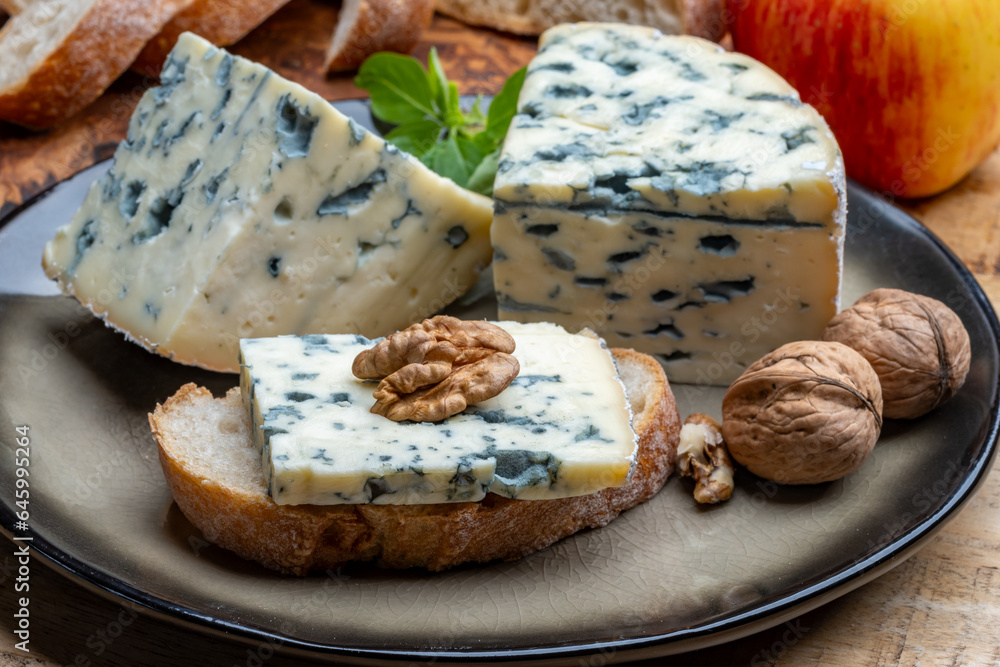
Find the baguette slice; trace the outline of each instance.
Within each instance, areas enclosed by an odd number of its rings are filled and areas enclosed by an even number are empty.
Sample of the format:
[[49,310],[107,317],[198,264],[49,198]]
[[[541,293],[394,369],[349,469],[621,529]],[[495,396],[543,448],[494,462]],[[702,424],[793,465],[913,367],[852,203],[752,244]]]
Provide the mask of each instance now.
[[312,570],[331,570],[348,561],[372,561],[385,568],[423,567],[436,572],[462,563],[518,559],[585,528],[604,526],[623,511],[651,498],[661,488],[673,470],[681,426],[676,405],[662,368],[652,357],[628,349],[612,350],[634,414],[633,425],[640,438],[636,462],[626,485],[585,496],[551,500],[512,500],[489,493],[481,502],[413,505],[277,505],[267,494],[258,454],[251,441],[249,421],[237,387],[215,400],[208,390],[188,383],[149,416],[167,484],[179,508],[209,541],[276,570],[301,576]]
[[328,73],[357,69],[369,55],[381,51],[408,53],[414,48],[430,22],[435,8],[435,0],[344,0],[332,40],[326,56],[325,66]]
[[132,66],[133,70],[143,75],[158,76],[163,64],[182,33],[189,30],[217,46],[227,46],[238,41],[286,4],[290,0],[186,0],[186,4],[141,51]]
[[650,26],[668,34],[690,34],[718,42],[727,31],[723,17],[725,0],[609,0],[605,2],[586,2],[578,0],[437,0],[436,10],[466,23],[526,35],[538,35],[554,25],[572,22],[616,22]]
[[9,19],[0,32],[0,119],[33,128],[47,128],[70,117],[99,97],[116,78],[125,71],[148,40],[153,37],[187,0],[36,0],[27,4],[23,11]]
[[13,16],[23,11],[28,5],[32,3],[32,0],[0,0],[0,11],[5,12],[11,16]]

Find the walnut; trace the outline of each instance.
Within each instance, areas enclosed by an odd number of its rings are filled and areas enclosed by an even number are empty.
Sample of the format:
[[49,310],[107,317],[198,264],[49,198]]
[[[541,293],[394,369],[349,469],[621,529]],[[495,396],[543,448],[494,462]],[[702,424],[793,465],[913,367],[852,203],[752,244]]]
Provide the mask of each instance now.
[[699,503],[712,504],[727,500],[731,497],[734,486],[734,467],[723,438],[720,425],[708,415],[697,413],[689,416],[681,430],[678,451],[678,468],[681,475],[695,479],[694,499]]
[[958,316],[943,303],[932,298],[895,289],[877,289],[861,297],[856,303],[833,318],[823,333],[824,340],[841,342],[861,353],[873,367],[880,380],[884,404],[883,415],[890,418],[912,419],[927,413],[951,398],[964,382],[970,367],[971,353],[969,336]]
[[803,341],[786,344],[753,364],[730,386],[724,398],[722,434],[734,459],[757,475],[783,484],[810,484],[838,479],[859,467],[867,458],[877,441],[882,423],[882,399],[878,378],[871,366],[859,353],[838,342]]
[[464,410],[467,406],[495,396],[506,389],[519,372],[519,363],[511,354],[515,348],[514,340],[506,331],[485,321],[464,321],[450,316],[436,316],[389,336],[371,349],[363,351],[353,360],[352,371],[357,378],[381,380],[373,396],[377,401],[370,411],[394,421],[439,421]]

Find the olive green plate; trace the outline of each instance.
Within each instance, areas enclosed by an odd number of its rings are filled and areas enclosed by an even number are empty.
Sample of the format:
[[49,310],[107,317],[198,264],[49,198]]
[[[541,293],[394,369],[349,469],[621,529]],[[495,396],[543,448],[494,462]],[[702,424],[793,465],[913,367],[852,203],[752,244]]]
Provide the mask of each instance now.
[[[108,166],[107,162],[83,172],[8,216],[0,230],[0,523],[8,535],[30,536],[36,552],[86,585],[202,630],[282,645],[284,650],[366,663],[419,658],[473,662],[535,659],[575,665],[588,652],[612,661],[675,653],[727,641],[784,621],[843,594],[899,564],[955,515],[984,479],[996,450],[1000,327],[984,294],[961,263],[921,225],[866,191],[851,186],[844,303],[875,287],[898,287],[940,298],[958,312],[971,336],[974,363],[965,386],[947,406],[914,422],[887,422],[880,443],[862,468],[841,481],[805,488],[782,488],[740,472],[734,497],[724,505],[704,509],[693,503],[689,481],[672,478],[660,494],[601,529],[585,531],[520,561],[463,567],[437,575],[421,571],[389,572],[363,566],[302,578],[280,576],[207,543],[171,502],[147,423],[147,413],[187,381],[200,382],[219,394],[237,383],[237,377],[180,366],[141,350],[60,294],[39,267],[43,243],[72,215],[90,185]],[[15,426],[30,426],[30,528],[15,528]],[[674,387],[682,416],[696,410],[719,416],[721,388],[678,385]],[[342,107],[366,120],[364,104]]]

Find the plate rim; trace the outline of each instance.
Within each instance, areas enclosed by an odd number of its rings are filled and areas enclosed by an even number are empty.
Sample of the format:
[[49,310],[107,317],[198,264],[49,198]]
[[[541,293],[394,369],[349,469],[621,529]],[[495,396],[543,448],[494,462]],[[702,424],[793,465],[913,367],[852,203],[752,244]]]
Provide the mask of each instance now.
[[[614,660],[671,655],[732,641],[777,625],[827,603],[871,581],[899,565],[929,541],[973,498],[996,462],[1000,432],[1000,378],[994,378],[988,410],[990,416],[982,437],[982,451],[964,472],[960,484],[941,506],[905,533],[888,542],[872,554],[837,573],[810,584],[794,592],[730,616],[698,626],[647,637],[513,649],[475,650],[454,649],[417,651],[339,646],[288,637],[278,631],[229,621],[153,595],[75,557],[43,537],[32,534],[32,553],[48,566],[88,590],[118,603],[123,602],[155,617],[189,629],[247,643],[270,642],[280,654],[346,659],[361,665],[422,658],[449,663],[539,660],[568,662],[585,655],[614,652]],[[848,191],[867,204],[888,208],[912,233],[923,237],[957,273],[992,334],[994,357],[1000,364],[1000,319],[975,276],[942,240],[907,212],[864,187],[848,179]],[[102,167],[114,158],[107,158],[45,188],[0,217],[0,231],[23,212],[56,191],[62,184]],[[15,510],[0,499],[0,532],[14,541]]]

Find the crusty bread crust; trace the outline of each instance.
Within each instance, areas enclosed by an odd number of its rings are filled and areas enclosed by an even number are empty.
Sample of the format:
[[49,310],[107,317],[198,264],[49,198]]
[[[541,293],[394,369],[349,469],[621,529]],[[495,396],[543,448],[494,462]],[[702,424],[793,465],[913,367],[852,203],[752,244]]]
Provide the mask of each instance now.
[[28,0],[0,0],[0,12],[4,12],[12,16],[17,14],[24,10],[27,5]]
[[718,42],[724,37],[728,29],[724,20],[725,0],[681,0],[684,33],[713,41]]
[[[125,71],[148,40],[160,30],[181,4],[178,0],[97,0],[68,35],[43,59],[20,80],[0,90],[0,118],[27,127],[39,129],[50,127],[70,117],[99,97],[116,78]],[[32,31],[32,13],[30,9],[8,20],[0,32],[0,42],[11,37],[16,31]]]
[[528,11],[519,12],[515,10],[517,3],[503,0],[484,1],[480,0],[436,0],[436,11],[471,25],[485,27],[521,35],[537,36],[546,29],[562,21],[543,17],[524,3]]
[[414,505],[277,505],[267,494],[257,455],[250,441],[248,419],[237,387],[218,400],[206,389],[188,383],[148,417],[159,448],[160,461],[171,492],[181,511],[210,541],[285,574],[305,575],[308,571],[333,569],[349,561],[370,561],[387,568],[423,567],[436,572],[462,563],[518,559],[585,528],[603,526],[625,510],[653,497],[673,471],[681,424],[674,399],[661,366],[651,357],[631,350],[613,349],[632,406],[639,443],[636,464],[626,485],[585,496],[552,500],[512,500],[489,493],[482,502]]
[[189,31],[199,35],[218,46],[227,46],[238,41],[289,1],[284,0],[189,0],[189,4],[177,13],[143,49],[132,65],[133,70],[143,75],[158,76],[166,57],[173,48],[180,34]]
[[719,42],[727,30],[723,20],[724,0],[646,0],[642,2],[611,0],[607,2],[588,2],[569,0],[436,0],[437,11],[472,25],[482,26],[523,35],[538,35],[557,24],[571,22],[602,22],[617,21],[649,26],[671,34],[685,33]]
[[435,5],[434,0],[344,0],[326,58],[325,64],[327,72],[337,72],[357,69],[369,55],[381,51],[408,53],[414,48],[431,20]]

